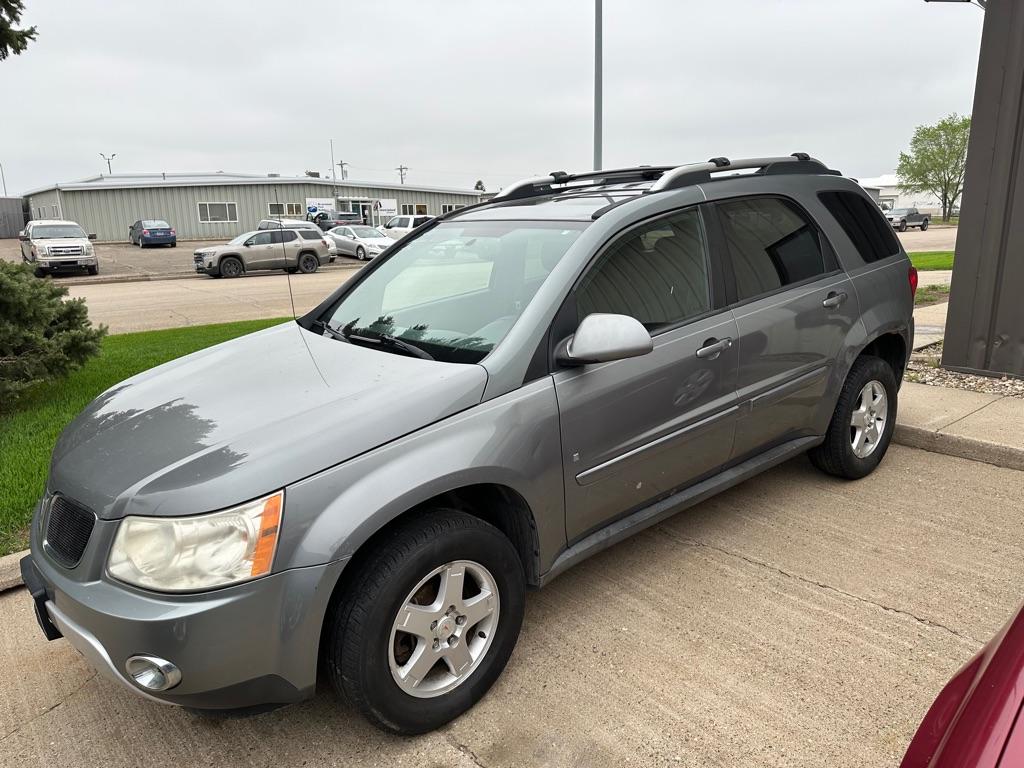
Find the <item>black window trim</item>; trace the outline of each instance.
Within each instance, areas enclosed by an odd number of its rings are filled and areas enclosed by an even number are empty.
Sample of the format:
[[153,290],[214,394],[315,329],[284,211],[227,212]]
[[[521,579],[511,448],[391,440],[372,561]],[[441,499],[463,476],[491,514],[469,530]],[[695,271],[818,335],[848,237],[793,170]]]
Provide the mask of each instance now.
[[[822,280],[835,277],[844,273],[830,240],[817,221],[802,204],[788,195],[773,193],[759,193],[757,194],[742,194],[714,199],[703,204],[708,210],[708,217],[714,231],[715,245],[718,250],[717,258],[726,277],[727,310],[740,307],[793,290],[798,289]],[[733,259],[726,237],[717,204],[749,199],[777,199],[792,205],[816,232],[826,271],[797,282],[787,284],[775,289],[745,299],[739,300],[733,265]]]

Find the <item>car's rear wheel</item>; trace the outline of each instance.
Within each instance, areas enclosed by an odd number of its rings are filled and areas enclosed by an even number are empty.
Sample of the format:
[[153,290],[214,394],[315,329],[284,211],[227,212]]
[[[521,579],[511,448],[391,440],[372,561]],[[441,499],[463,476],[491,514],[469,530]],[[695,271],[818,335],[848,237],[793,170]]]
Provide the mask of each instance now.
[[921,231],[926,231],[929,226],[929,222],[926,218],[925,220],[923,220],[920,227]]
[[823,443],[810,451],[809,456],[816,467],[829,474],[850,479],[858,479],[871,473],[879,464],[887,451],[895,426],[897,411],[897,390],[895,374],[888,363],[878,357],[862,356],[855,361],[843,386]]
[[364,261],[366,258],[366,251],[362,246],[358,246],[356,250],[356,258],[361,261]]
[[243,273],[244,269],[242,262],[238,258],[231,256],[227,256],[221,260],[219,267],[219,272],[223,277],[232,278],[238,277]]
[[468,710],[486,693],[504,669],[517,640],[523,616],[525,592],[522,562],[510,541],[497,528],[464,512],[439,508],[398,524],[358,564],[358,573],[341,598],[330,626],[325,660],[334,688],[379,728],[401,734],[423,733],[441,726]]
[[298,270],[305,274],[315,273],[319,267],[319,260],[315,255],[308,253],[304,253],[299,256],[298,265]]

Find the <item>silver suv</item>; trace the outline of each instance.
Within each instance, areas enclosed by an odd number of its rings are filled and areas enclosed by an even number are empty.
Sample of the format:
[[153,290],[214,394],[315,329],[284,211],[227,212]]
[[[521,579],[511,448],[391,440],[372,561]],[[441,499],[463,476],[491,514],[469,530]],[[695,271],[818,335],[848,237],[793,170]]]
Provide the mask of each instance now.
[[915,272],[883,215],[858,185],[805,155],[547,176],[513,184],[492,201],[445,215],[398,242],[302,318],[185,357],[129,379],[102,394],[62,433],[31,529],[31,554],[21,565],[46,637],[65,637],[107,677],[148,698],[201,709],[264,707],[308,698],[322,672],[340,695],[382,729],[409,734],[436,728],[473,706],[499,677],[518,639],[528,587],[542,587],[574,564],[728,487],[804,452],[823,471],[845,478],[863,478],[883,459],[895,425],[898,390],[912,341]]
[[282,269],[292,273],[296,272],[309,273],[316,272],[322,264],[329,261],[329,245],[323,233],[316,227],[292,229],[266,229],[244,233],[223,245],[209,246],[194,250],[193,261],[196,272],[218,277],[234,278],[253,271]]

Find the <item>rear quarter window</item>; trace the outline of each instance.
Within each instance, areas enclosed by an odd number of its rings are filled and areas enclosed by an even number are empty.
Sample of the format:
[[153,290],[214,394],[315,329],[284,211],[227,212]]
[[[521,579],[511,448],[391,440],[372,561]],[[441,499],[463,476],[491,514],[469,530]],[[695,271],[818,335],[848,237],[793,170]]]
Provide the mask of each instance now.
[[831,190],[818,193],[819,199],[840,226],[851,241],[865,263],[871,263],[898,254],[900,250],[899,242],[881,211],[867,197],[852,191]]
[[306,240],[317,240],[322,239],[322,234],[319,230],[309,229],[300,229],[298,231],[301,237]]

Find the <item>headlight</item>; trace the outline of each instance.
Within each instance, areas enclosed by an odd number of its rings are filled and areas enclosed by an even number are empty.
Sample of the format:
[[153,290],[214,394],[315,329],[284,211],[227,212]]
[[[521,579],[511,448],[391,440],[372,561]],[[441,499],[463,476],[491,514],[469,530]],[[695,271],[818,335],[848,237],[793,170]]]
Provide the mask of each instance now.
[[91,243],[87,243],[84,248],[84,255],[93,255],[94,251],[94,247]]
[[220,512],[182,518],[160,518],[128,516],[119,525],[108,561],[108,572],[115,579],[152,590],[174,592],[210,589],[253,579],[270,573],[276,548],[283,504],[283,490],[272,495]]
[[46,246],[39,245],[41,246],[36,246],[36,256],[48,256],[48,250]]

